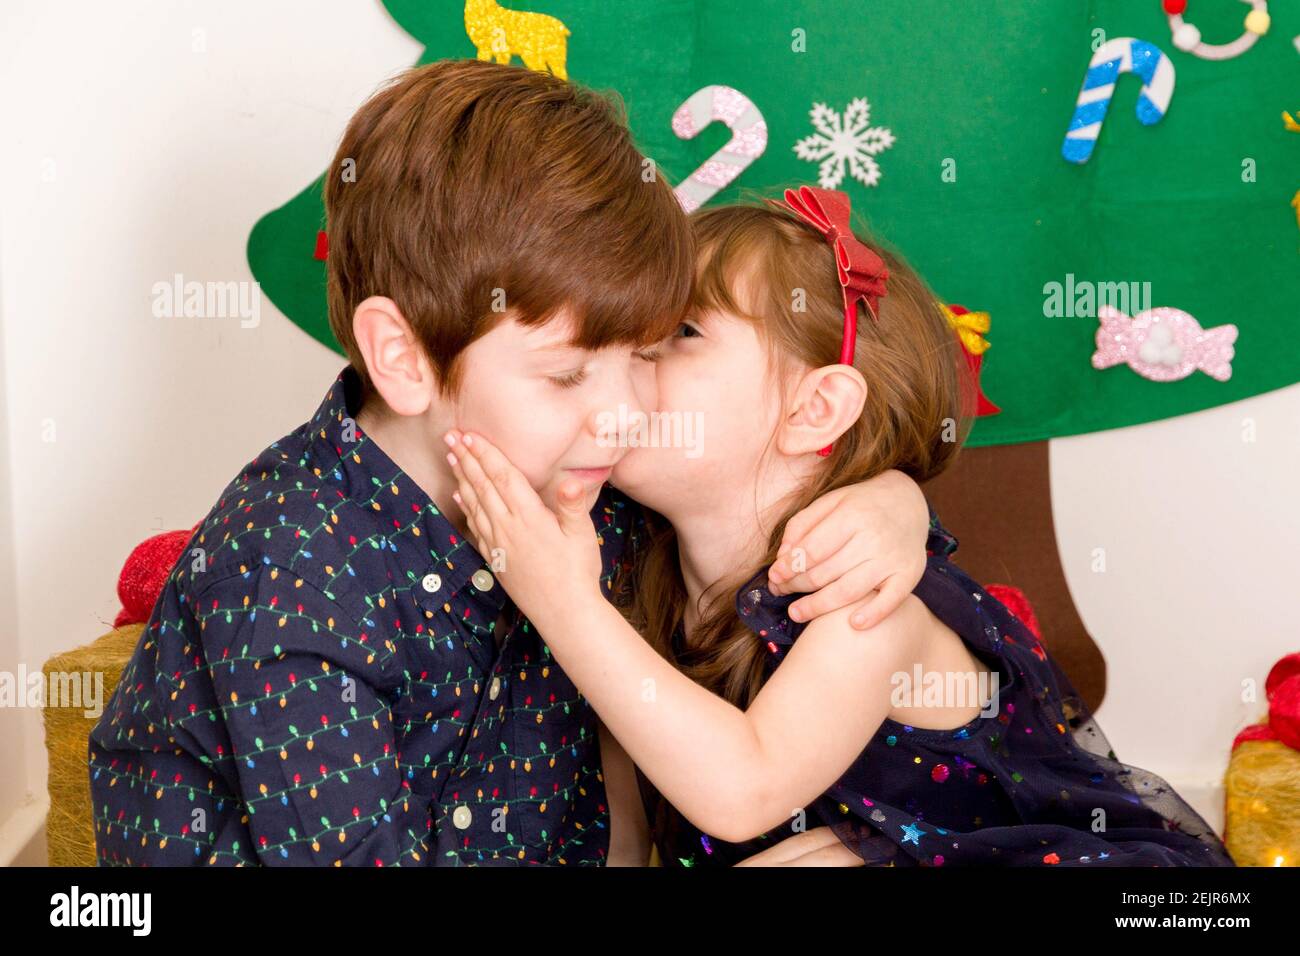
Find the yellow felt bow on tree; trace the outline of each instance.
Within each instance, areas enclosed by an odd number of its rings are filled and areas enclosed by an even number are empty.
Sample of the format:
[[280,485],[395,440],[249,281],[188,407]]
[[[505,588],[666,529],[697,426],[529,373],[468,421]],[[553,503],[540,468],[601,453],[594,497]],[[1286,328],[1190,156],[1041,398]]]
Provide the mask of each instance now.
[[966,312],[962,314],[956,314],[946,304],[939,304],[949,324],[957,333],[967,351],[976,356],[983,354],[991,345],[982,335],[990,330],[991,322],[989,312]]

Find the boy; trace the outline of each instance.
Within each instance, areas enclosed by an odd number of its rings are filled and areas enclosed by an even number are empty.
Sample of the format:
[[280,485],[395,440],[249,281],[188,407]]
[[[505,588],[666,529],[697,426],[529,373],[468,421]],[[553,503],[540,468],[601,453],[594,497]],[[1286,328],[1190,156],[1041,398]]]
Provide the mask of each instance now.
[[[564,478],[579,477],[602,536],[603,578],[608,591],[638,520],[636,506],[603,483],[622,450],[601,441],[595,423],[603,410],[653,408],[654,374],[647,349],[674,331],[686,306],[694,266],[687,223],[668,184],[651,176],[610,102],[548,75],[476,61],[444,61],[409,71],[366,103],[349,123],[326,181],[329,322],[350,360],[309,421],[263,451],[225,488],[167,582],[135,653],[90,740],[90,773],[99,862],[106,865],[456,865],[464,863],[603,863],[610,854],[610,820],[596,716],[494,579],[509,570],[500,556],[481,556],[465,538],[440,437],[451,425],[492,435],[549,503]],[[923,501],[904,523],[920,554],[925,522]],[[902,486],[888,504],[915,503]]]

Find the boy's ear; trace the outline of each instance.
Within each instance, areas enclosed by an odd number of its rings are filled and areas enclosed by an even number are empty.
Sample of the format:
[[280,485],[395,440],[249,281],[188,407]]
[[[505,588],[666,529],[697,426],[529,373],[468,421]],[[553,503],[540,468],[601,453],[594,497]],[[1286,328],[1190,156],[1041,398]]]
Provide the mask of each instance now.
[[781,453],[792,456],[815,452],[839,439],[859,418],[865,405],[867,385],[859,370],[844,364],[837,364],[814,369],[806,374],[796,387],[792,408],[778,430],[777,447]]
[[353,317],[353,333],[374,386],[391,410],[401,415],[418,415],[427,411],[437,392],[436,373],[424,354],[409,324],[394,301],[384,296],[371,296],[358,305]]

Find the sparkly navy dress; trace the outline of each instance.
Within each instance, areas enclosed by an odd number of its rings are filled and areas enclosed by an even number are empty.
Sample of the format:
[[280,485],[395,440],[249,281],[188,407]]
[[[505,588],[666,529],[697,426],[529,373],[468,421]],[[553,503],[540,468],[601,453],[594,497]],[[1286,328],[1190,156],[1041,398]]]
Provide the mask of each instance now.
[[[1119,762],[1080,697],[1032,632],[948,559],[957,542],[933,520],[927,570],[914,592],[937,618],[962,638],[970,651],[998,673],[998,711],[951,730],[918,729],[886,720],[843,776],[808,808],[802,830],[827,825],[869,865],[928,866],[1232,866],[1232,861],[1208,824],[1158,776]],[[794,834],[789,821],[744,844],[729,844],[702,833],[665,802],[638,769],[638,775],[661,861],[666,866],[731,865]],[[778,666],[804,627],[786,617],[786,609],[799,595],[774,596],[765,588],[766,568],[736,593],[737,612],[769,650],[768,676]]]

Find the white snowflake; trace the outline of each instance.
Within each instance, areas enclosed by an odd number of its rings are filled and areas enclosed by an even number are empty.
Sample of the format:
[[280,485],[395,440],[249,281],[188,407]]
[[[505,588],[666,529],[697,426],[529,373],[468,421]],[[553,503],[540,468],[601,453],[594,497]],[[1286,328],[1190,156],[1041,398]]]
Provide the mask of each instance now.
[[844,179],[846,168],[852,177],[867,186],[877,186],[882,171],[873,157],[894,145],[895,138],[889,129],[869,126],[870,106],[867,98],[855,98],[849,104],[843,115],[821,103],[815,103],[810,113],[811,121],[817,132],[797,142],[793,148],[800,159],[819,163],[819,185],[826,189],[836,189]]

